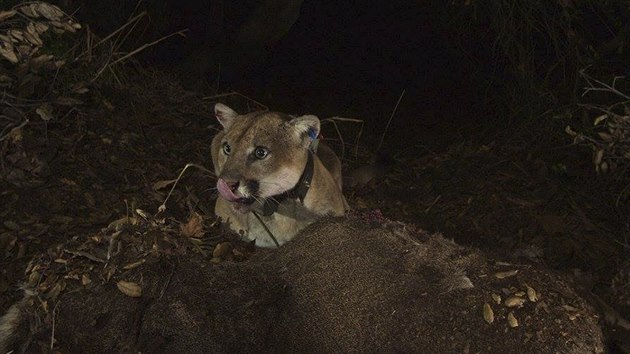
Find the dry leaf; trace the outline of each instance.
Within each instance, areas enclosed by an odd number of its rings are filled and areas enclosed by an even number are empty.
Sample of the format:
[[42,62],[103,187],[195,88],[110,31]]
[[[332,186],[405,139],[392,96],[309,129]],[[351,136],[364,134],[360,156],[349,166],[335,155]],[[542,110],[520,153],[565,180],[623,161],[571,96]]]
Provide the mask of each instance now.
[[14,51],[12,44],[9,42],[4,42],[4,45],[0,46],[0,55],[12,63],[16,63],[18,62],[18,58],[15,52]]
[[38,32],[34,23],[32,22],[31,22],[27,25],[26,30],[29,34],[30,34],[34,36],[38,36]]
[[519,324],[513,313],[514,312],[510,312],[507,317],[507,321],[509,326],[512,328],[518,327]]
[[36,270],[32,272],[31,272],[28,278],[28,283],[27,283],[29,287],[35,287],[35,286],[41,279],[41,274]]
[[214,247],[213,254],[213,258],[222,258],[229,254],[231,251],[233,247],[231,243],[229,242],[222,242],[218,244]]
[[66,22],[63,22],[62,25],[65,30],[71,33],[75,33],[76,31],[75,27],[73,25],[70,21]]
[[[43,309],[45,313],[49,313],[49,308],[48,301],[44,300],[39,302],[42,306],[42,310]],[[10,351],[9,353],[11,353]]]
[[110,267],[107,271],[105,275],[105,280],[109,282],[111,279],[113,275],[116,271],[116,267]]
[[[27,43],[29,42],[24,42],[28,44],[21,44],[16,47],[17,51],[17,55],[18,54],[23,58],[27,58],[32,56],[38,51],[39,47],[35,47],[30,44]],[[25,75],[25,77],[32,74],[29,74],[31,73]],[[24,69],[26,69],[26,65],[24,65]]]
[[520,307],[525,303],[525,299],[521,297],[515,296],[511,296],[505,300],[505,306],[510,307]]
[[106,99],[103,99],[102,102],[106,108],[107,109],[110,111],[114,111],[115,110],[115,106]]
[[564,304],[566,305],[562,305],[562,306],[566,311],[573,312],[579,312],[579,309],[575,307],[568,305]]
[[602,122],[604,120],[608,118],[608,114],[604,114],[600,116],[599,116],[596,118],[595,119],[593,125],[596,126]]
[[85,85],[87,84],[84,82],[79,82],[79,83],[72,85],[71,88],[72,91],[79,94],[83,94],[89,92],[89,90]]
[[37,4],[36,11],[44,17],[49,20],[58,20],[63,17],[64,14],[57,6],[48,4],[43,2],[41,2]]
[[130,297],[140,297],[142,294],[141,288],[136,282],[119,281],[116,285],[119,290],[124,294]]
[[91,283],[91,280],[87,274],[83,274],[81,278],[81,282],[83,286],[85,286]]
[[43,104],[36,109],[36,113],[40,116],[41,119],[47,122],[53,119],[54,118],[51,112],[51,106],[47,104]]
[[593,162],[595,165],[599,165],[601,163],[604,153],[605,152],[601,149],[597,149],[594,154],[593,157]]
[[55,284],[50,291],[46,294],[46,298],[49,299],[55,300],[65,288],[65,282],[61,281]]
[[120,231],[121,230],[127,225],[131,225],[133,226],[138,224],[138,219],[134,217],[122,217],[122,218],[115,220],[108,224],[106,230]]
[[38,33],[41,34],[46,32],[51,27],[47,24],[42,22],[37,22],[36,24],[35,22],[35,27]]
[[495,277],[499,279],[502,279],[510,277],[516,275],[518,272],[518,270],[511,270],[509,271],[499,272],[495,274]]
[[70,186],[77,186],[78,184],[74,181],[70,179],[63,177],[65,178],[61,178],[59,181],[64,184]]
[[491,307],[488,303],[485,303],[483,307],[483,317],[486,322],[490,324],[493,323],[494,319],[494,315],[493,311]]
[[145,211],[141,209],[137,208],[136,210],[135,208],[135,213],[137,214],[145,220],[148,220],[150,218],[150,214]]
[[182,236],[187,237],[192,237],[199,238],[204,235],[203,224],[203,217],[197,213],[193,213],[186,224],[182,224],[180,228]]
[[123,270],[128,270],[133,269],[141,265],[147,261],[144,259],[142,259],[138,261],[133,263],[128,264],[123,267]]
[[[55,20],[49,22],[52,26],[59,29],[63,28],[63,23],[59,21]],[[62,32],[63,34],[63,31]]]
[[0,22],[1,22],[13,16],[17,13],[15,10],[10,10],[8,11],[0,11]]
[[23,32],[21,30],[13,29],[7,32],[11,39],[4,36],[0,36],[1,37],[5,37],[1,39],[6,42],[10,40],[13,43],[25,41],[24,40]]
[[19,8],[20,11],[27,16],[33,18],[37,18],[40,16],[39,15],[36,11],[36,4],[31,4],[33,5],[26,5]]
[[36,47],[39,47],[43,45],[43,42],[33,27],[33,31],[28,31],[23,33],[26,40]]
[[536,290],[531,287],[527,285],[526,284],[527,290],[527,295],[528,299],[532,302],[536,302],[538,299],[538,298]]

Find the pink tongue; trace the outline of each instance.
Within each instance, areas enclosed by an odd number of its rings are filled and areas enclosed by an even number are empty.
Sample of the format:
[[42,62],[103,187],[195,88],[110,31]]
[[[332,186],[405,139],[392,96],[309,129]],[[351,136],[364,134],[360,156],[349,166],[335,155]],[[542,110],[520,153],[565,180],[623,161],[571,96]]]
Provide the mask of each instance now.
[[232,191],[228,184],[221,178],[219,178],[217,182],[217,188],[219,192],[223,198],[229,201],[234,202],[240,199],[240,197],[236,196]]

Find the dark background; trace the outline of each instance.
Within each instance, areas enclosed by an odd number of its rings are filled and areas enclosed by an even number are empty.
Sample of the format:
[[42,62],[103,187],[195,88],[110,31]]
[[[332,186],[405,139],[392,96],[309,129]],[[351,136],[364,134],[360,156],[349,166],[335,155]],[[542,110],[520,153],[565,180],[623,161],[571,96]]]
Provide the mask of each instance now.
[[168,22],[160,30],[164,33],[184,28],[190,29],[185,40],[171,40],[149,52],[145,57],[151,63],[166,68],[177,68],[184,78],[184,84],[198,89],[199,80],[220,92],[234,90],[264,103],[271,109],[295,113],[312,113],[321,117],[340,116],[364,120],[373,133],[381,134],[403,90],[405,94],[390,127],[391,131],[396,131],[394,139],[432,140],[440,146],[452,141],[451,137],[437,136],[446,131],[455,132],[491,116],[485,101],[490,83],[481,73],[502,71],[488,54],[486,39],[482,32],[465,50],[473,50],[467,54],[454,37],[458,26],[446,17],[448,8],[440,2],[374,1],[306,1],[302,3],[299,18],[280,40],[258,51],[238,46],[238,30],[248,20],[257,3],[244,1],[242,5],[224,3],[221,11],[206,3],[189,2],[183,5],[168,2],[163,11],[174,15],[163,17]]

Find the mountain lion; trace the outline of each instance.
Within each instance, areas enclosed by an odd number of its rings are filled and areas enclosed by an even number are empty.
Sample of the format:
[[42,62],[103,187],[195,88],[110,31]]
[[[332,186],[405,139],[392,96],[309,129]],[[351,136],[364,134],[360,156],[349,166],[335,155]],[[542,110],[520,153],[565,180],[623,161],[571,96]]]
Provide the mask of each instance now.
[[276,112],[255,112],[241,115],[225,105],[218,102],[215,106],[215,114],[223,129],[213,138],[211,152],[217,179],[217,189],[219,193],[215,207],[215,214],[246,240],[255,240],[256,246],[267,247],[278,246],[290,240],[302,229],[319,218],[329,215],[341,216],[349,207],[342,193],[341,163],[332,150],[317,140],[320,130],[320,121],[316,116],[308,115],[296,117]]

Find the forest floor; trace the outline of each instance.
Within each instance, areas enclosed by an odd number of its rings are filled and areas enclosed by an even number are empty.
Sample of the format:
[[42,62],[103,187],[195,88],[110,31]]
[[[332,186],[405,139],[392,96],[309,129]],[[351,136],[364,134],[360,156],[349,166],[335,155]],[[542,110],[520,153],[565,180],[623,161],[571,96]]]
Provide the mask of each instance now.
[[[623,228],[622,207],[617,207],[604,177],[582,172],[589,169],[590,160],[568,147],[558,148],[533,139],[527,144],[502,132],[478,137],[473,117],[462,118],[465,108],[444,104],[439,110],[418,109],[410,103],[401,106],[395,117],[398,122],[415,122],[422,116],[427,125],[396,126],[387,131],[386,153],[389,161],[385,174],[370,184],[345,190],[351,206],[356,209],[379,210],[388,218],[415,224],[431,232],[440,232],[464,245],[544,264],[574,279],[596,305],[609,304],[623,318],[630,318],[628,240],[629,230]],[[144,71],[127,81],[125,88],[107,89],[93,87],[81,97],[82,103],[60,110],[59,119],[32,121],[0,141],[0,221],[0,311],[4,312],[21,295],[16,285],[25,281],[24,272],[33,256],[56,252],[63,243],[97,234],[114,222],[126,218],[140,210],[153,215],[164,201],[173,181],[187,163],[195,163],[211,170],[210,141],[217,128],[212,112],[214,103],[220,101],[239,109],[255,109],[259,105],[239,93],[219,96],[182,89],[175,77],[158,72]],[[195,212],[210,224],[214,221],[215,177],[194,168],[185,173],[166,205],[165,218],[184,225]],[[368,124],[361,139],[343,148],[343,160],[346,172],[364,165],[376,152],[368,148],[384,134]],[[324,136],[341,156],[342,152],[335,129],[329,124],[324,126]],[[343,135],[358,128],[354,123],[340,124]],[[274,101],[263,102],[274,110]],[[212,238],[211,247],[222,238]],[[458,115],[458,120],[443,118]]]

